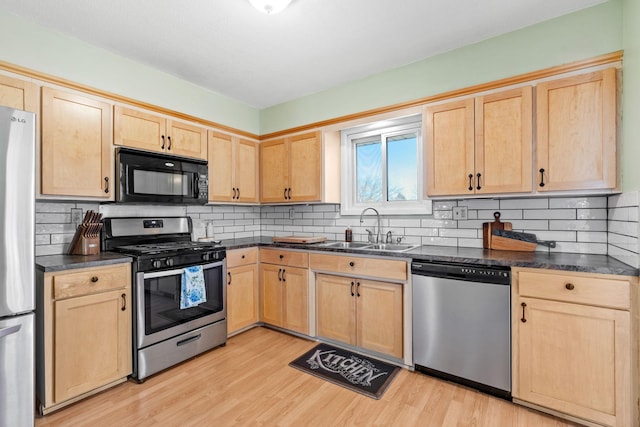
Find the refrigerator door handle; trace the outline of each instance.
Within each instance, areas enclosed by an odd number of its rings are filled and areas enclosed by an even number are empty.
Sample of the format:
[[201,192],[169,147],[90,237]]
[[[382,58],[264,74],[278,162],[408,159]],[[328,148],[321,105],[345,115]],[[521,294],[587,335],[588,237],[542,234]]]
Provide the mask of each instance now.
[[11,335],[18,332],[21,328],[22,325],[18,324],[20,325],[17,325],[2,329],[0,329],[0,338]]

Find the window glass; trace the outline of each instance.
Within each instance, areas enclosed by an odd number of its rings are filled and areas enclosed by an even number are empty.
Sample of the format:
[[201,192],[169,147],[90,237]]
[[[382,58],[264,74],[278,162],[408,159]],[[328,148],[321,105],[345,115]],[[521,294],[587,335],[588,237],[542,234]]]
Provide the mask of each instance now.
[[418,168],[417,170],[417,141],[415,133],[408,133],[387,138],[387,201],[413,200],[417,200],[418,195],[417,186]]
[[382,201],[383,195],[382,153],[382,144],[377,137],[377,141],[364,139],[356,142],[356,198],[358,203],[377,202]]

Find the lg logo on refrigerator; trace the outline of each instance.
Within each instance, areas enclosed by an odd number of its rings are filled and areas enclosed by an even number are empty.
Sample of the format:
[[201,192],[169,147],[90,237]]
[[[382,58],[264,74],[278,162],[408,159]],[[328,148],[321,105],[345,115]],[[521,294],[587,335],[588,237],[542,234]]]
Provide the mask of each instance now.
[[26,120],[23,118],[18,118],[14,116],[12,116],[11,119],[12,122],[25,123],[26,123]]

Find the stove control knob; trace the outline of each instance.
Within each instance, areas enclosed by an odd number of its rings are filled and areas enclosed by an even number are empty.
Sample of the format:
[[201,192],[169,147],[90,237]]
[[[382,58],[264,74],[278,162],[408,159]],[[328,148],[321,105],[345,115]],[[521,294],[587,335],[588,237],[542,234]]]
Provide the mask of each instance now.
[[163,265],[162,264],[160,260],[153,260],[152,262],[152,266],[155,268],[159,268]]
[[208,252],[202,254],[202,260],[207,261],[211,260],[213,254]]
[[167,258],[166,261],[165,260],[167,266],[173,266],[174,264],[174,260],[171,258]]

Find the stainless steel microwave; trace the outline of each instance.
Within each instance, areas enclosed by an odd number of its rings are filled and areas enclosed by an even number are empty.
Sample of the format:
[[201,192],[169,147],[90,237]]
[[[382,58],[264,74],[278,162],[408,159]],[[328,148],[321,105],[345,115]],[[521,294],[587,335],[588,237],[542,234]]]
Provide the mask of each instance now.
[[116,152],[117,176],[118,181],[116,187],[116,201],[123,203],[187,204],[205,204],[208,200],[208,169],[206,161],[140,151],[126,148],[118,148]]

